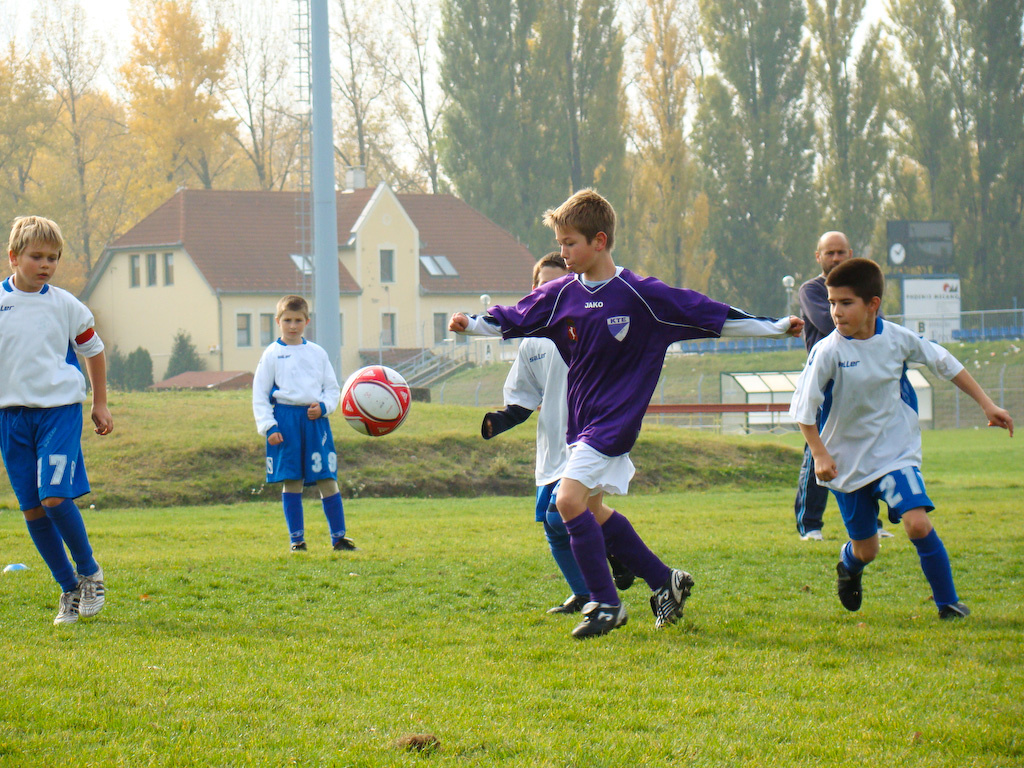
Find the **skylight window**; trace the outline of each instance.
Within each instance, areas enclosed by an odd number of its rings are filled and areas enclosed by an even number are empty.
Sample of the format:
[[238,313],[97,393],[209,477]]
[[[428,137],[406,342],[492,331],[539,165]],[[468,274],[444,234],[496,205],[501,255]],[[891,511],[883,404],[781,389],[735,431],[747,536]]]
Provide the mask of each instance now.
[[447,257],[442,255],[421,255],[420,258],[421,263],[431,277],[458,277],[458,272]]
[[291,254],[290,257],[298,271],[305,276],[310,276],[314,273],[312,257],[299,254]]

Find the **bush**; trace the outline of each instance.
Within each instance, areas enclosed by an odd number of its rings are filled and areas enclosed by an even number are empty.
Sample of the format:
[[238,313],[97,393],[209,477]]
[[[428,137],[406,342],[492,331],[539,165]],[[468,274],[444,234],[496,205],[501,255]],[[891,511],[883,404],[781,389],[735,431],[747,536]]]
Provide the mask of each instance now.
[[165,376],[166,379],[182,373],[205,370],[206,366],[191,339],[191,335],[183,330],[179,330],[175,337]]
[[107,372],[107,381],[110,388],[122,391],[127,390],[126,379],[126,360],[124,354],[115,346],[106,352]]
[[153,368],[151,356],[145,348],[139,347],[128,355],[125,359],[124,389],[133,391],[144,390],[153,384]]

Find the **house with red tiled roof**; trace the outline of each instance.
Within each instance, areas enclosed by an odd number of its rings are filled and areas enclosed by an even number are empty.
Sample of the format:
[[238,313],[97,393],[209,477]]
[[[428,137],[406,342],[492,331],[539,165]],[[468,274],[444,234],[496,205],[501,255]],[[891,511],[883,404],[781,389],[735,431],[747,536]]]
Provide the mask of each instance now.
[[[274,318],[276,303],[284,294],[297,293],[313,299],[312,259],[308,255],[311,236],[302,230],[301,200],[296,192],[182,189],[106,248],[81,296],[95,314],[97,330],[107,345],[128,352],[143,346],[153,358],[155,380],[162,379],[177,332],[186,331],[212,371],[254,370],[264,348],[278,336]],[[377,360],[394,362],[425,350],[453,349],[446,322],[453,311],[480,311],[482,297],[489,296],[492,303],[513,303],[530,291],[534,256],[506,231],[462,201],[450,195],[396,194],[385,184],[337,193],[342,375]],[[315,308],[309,335],[315,339]]]

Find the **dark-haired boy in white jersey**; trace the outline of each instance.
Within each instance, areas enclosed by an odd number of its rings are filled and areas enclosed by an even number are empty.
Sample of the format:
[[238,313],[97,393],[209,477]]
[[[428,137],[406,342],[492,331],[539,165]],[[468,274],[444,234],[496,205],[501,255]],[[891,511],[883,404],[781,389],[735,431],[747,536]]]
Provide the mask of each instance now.
[[[856,612],[862,604],[862,571],[879,553],[877,518],[880,500],[886,503],[892,523],[902,523],[920,558],[921,567],[931,587],[940,619],[966,617],[970,610],[958,599],[946,550],[927,516],[934,506],[927,494],[921,474],[921,439],[916,396],[906,377],[908,363],[925,364],[935,375],[951,381],[980,405],[991,426],[1001,426],[1013,434],[1013,421],[1006,409],[998,408],[963,366],[946,349],[878,316],[885,281],[880,268],[868,259],[854,258],[843,262],[831,271],[825,281],[836,330],[813,347],[793,398],[789,415],[797,421],[813,456],[815,473],[820,483],[834,491],[850,540],[843,546],[837,569],[837,593],[844,608]],[[820,406],[820,434],[814,418]]]

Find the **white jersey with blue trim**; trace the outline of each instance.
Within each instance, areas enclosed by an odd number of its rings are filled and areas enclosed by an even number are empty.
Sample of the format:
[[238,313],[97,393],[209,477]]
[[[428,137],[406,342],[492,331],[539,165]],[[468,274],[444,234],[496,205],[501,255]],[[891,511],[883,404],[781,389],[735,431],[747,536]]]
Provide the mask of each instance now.
[[947,350],[901,326],[879,318],[874,336],[864,340],[851,338],[834,331],[813,347],[798,381],[789,412],[790,416],[800,424],[814,425],[817,408],[821,406],[820,437],[836,464],[838,474],[833,480],[819,483],[836,491],[850,493],[894,470],[911,466],[921,467],[922,454],[916,395],[906,375],[908,363],[924,364],[939,378],[950,380],[963,369],[963,365]]
[[103,343],[93,329],[94,318],[90,310],[72,294],[58,287],[47,284],[38,292],[25,292],[16,288],[12,279],[7,277],[0,285],[0,401],[0,407],[23,406],[37,408],[49,408],[84,402],[86,398],[86,381],[77,359],[77,353],[91,358],[104,350]]
[[536,337],[523,340],[504,384],[503,395],[505,405],[517,405],[534,411],[538,410],[535,475],[537,487],[546,485],[560,478],[568,459],[569,453],[566,441],[568,413],[567,396],[567,382],[568,368],[554,343],[549,339]]
[[274,403],[309,406],[315,403],[322,403],[326,408],[326,415],[336,411],[340,398],[340,387],[326,351],[316,343],[303,339],[302,344],[289,345],[279,339],[269,345],[261,357],[253,380],[253,411],[259,433],[264,435],[277,424],[273,411]]

